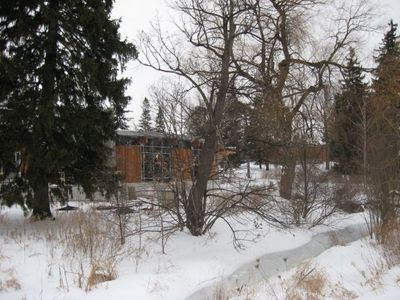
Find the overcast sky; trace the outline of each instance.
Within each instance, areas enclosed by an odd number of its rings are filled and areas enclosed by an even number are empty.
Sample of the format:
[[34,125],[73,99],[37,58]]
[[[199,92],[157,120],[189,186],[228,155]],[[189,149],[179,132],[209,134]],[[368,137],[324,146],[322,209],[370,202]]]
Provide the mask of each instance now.
[[[113,13],[113,18],[121,18],[121,35],[130,41],[134,42],[138,32],[149,29],[149,23],[157,17],[167,20],[169,19],[170,10],[167,6],[167,0],[116,0]],[[126,93],[133,98],[127,109],[132,112],[128,114],[128,118],[133,118],[129,125],[131,128],[132,122],[136,123],[140,116],[141,112],[141,104],[145,96],[148,96],[148,88],[157,81],[160,77],[158,73],[142,66],[135,62],[130,62],[124,75],[131,77],[132,82]],[[381,22],[386,22],[392,18],[396,23],[400,23],[400,0],[374,0],[380,6],[378,10],[381,17]],[[367,47],[373,49],[377,48],[383,36],[383,32],[387,30],[387,26],[381,33],[370,34],[366,37],[367,43]]]

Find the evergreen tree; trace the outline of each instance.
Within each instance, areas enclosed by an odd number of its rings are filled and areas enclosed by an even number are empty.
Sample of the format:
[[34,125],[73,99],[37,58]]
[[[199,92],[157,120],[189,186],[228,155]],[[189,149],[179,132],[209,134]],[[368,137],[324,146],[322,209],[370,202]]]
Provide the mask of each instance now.
[[385,35],[383,41],[376,58],[377,65],[373,87],[374,92],[371,98],[371,107],[370,109],[373,114],[373,121],[370,135],[369,150],[369,173],[375,196],[371,206],[377,221],[382,224],[386,224],[399,214],[398,208],[398,194],[397,192],[400,188],[400,159],[399,155],[400,151],[400,63],[400,45],[396,34],[397,26],[393,21],[390,21],[388,31]]
[[273,153],[273,149],[277,149],[283,145],[279,140],[282,130],[281,123],[279,120],[279,110],[275,104],[269,99],[264,98],[258,94],[248,106],[248,123],[245,129],[246,150],[247,154],[246,156],[257,162],[261,168],[263,163],[265,163],[268,170],[269,166],[269,161],[271,158]]
[[398,45],[396,32],[397,30],[398,24],[394,23],[392,19],[388,24],[390,28],[388,32],[385,34],[382,45],[379,50],[379,53],[377,59],[376,59],[379,64],[383,61],[385,57],[391,56],[400,54],[399,53],[399,45]]
[[206,134],[207,111],[207,110],[204,106],[198,105],[197,105],[189,113],[187,122],[188,132],[191,136],[199,138],[204,138]]
[[399,81],[400,65],[399,61],[400,59],[400,47],[396,33],[398,25],[391,20],[388,24],[390,28],[385,35],[381,46],[378,51],[378,56],[375,58],[377,65],[378,63],[375,73],[374,87],[375,95],[383,96],[385,95],[390,98],[397,98],[398,95],[396,89],[400,85]]
[[142,113],[139,122],[139,129],[145,131],[150,131],[152,128],[151,122],[150,105],[149,100],[145,97],[142,103]]
[[342,83],[342,90],[340,94],[336,95],[335,100],[335,119],[333,127],[331,147],[332,156],[338,163],[337,167],[339,171],[345,174],[351,174],[360,171],[362,142],[361,126],[362,122],[362,109],[368,93],[367,86],[363,81],[364,79],[360,65],[356,57],[354,49],[350,48],[347,64],[344,73],[344,79]]
[[[67,1],[51,0],[47,1],[31,0],[2,0],[0,4],[0,70],[1,86],[6,85],[7,89],[0,89],[0,158],[7,166],[8,178],[17,178],[12,181],[12,190],[3,191],[2,200],[18,201],[33,208],[33,216],[40,218],[51,216],[48,191],[48,183],[58,183],[61,171],[76,184],[81,185],[86,192],[91,192],[101,176],[106,174],[104,166],[109,154],[105,143],[114,138],[116,129],[124,125],[124,111],[129,99],[124,93],[128,78],[118,78],[119,65],[123,68],[128,60],[136,57],[135,47],[120,38],[118,21],[110,19],[113,1],[107,0],[75,0]],[[21,163],[16,166],[14,159],[14,151],[21,152]],[[11,193],[20,197],[10,198]],[[19,176],[12,175],[19,171]]]
[[158,106],[157,117],[156,115],[155,123],[155,127],[156,131],[161,133],[165,133],[165,120],[162,108],[160,107],[162,106]]

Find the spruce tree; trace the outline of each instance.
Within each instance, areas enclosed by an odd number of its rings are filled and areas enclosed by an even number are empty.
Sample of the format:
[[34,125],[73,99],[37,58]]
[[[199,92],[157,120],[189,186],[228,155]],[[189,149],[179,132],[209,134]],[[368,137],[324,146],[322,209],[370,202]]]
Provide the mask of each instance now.
[[143,131],[150,131],[152,128],[151,122],[150,105],[149,100],[145,97],[142,103],[142,113],[139,122],[139,129]]
[[376,58],[377,66],[375,74],[375,79],[373,83],[373,94],[371,98],[371,107],[370,109],[373,114],[373,121],[370,135],[369,152],[369,172],[373,189],[375,196],[371,206],[372,210],[375,214],[376,220],[382,224],[386,224],[398,216],[398,193],[400,186],[400,159],[399,155],[400,151],[400,83],[400,47],[397,34],[397,24],[390,20],[389,28],[384,37]]
[[[136,57],[136,51],[134,46],[121,38],[119,34],[119,22],[111,19],[112,0],[93,0],[89,1],[75,0],[68,1],[52,0],[47,1],[31,0],[1,0],[0,5],[0,76],[1,80],[0,105],[0,158],[7,167],[7,178],[11,179],[12,190],[3,191],[2,198],[10,202],[17,201],[27,205],[33,209],[33,216],[40,218],[51,216],[48,191],[48,183],[58,183],[62,171],[73,183],[81,185],[88,194],[98,182],[100,176],[105,174],[104,166],[109,154],[105,145],[107,141],[114,139],[116,129],[124,125],[124,110],[130,98],[123,94],[129,79],[118,77],[119,67],[123,68],[128,60]],[[14,161],[14,154],[17,150],[21,153],[21,163],[17,166]],[[12,199],[11,194],[19,196]]]
[[162,106],[158,106],[157,117],[156,115],[155,123],[155,127],[156,131],[161,133],[165,133],[165,120],[162,108],[160,107]]
[[367,85],[363,82],[365,77],[362,73],[362,70],[356,57],[354,48],[350,48],[347,64],[344,73],[344,78],[342,84],[342,91],[335,98],[335,120],[332,133],[333,137],[331,146],[332,156],[338,163],[337,167],[339,171],[345,174],[351,174],[360,171],[361,157],[362,141],[361,136],[362,112],[363,106],[367,96]]

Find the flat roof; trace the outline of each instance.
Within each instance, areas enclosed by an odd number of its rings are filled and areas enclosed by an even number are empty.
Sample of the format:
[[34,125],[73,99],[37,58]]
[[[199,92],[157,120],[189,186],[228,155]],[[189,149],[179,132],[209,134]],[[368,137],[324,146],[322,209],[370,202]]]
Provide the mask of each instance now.
[[[171,138],[176,137],[176,136],[172,134],[168,134],[160,132],[152,131],[142,131],[124,130],[117,130],[117,134],[118,136],[131,137],[141,137],[160,138]],[[180,138],[185,139],[183,140],[191,141],[190,137],[186,136],[180,136]]]

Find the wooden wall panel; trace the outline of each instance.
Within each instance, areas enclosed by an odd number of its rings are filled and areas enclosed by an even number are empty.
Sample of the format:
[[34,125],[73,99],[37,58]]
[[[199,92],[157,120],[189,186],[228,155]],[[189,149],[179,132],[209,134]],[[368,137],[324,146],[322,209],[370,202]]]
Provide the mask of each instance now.
[[[134,183],[141,182],[141,164],[140,153],[141,149],[139,145],[116,145],[115,149],[117,170],[120,170],[124,183]],[[178,177],[183,176],[183,180],[192,180],[193,162],[192,150],[188,148],[176,148],[172,150],[171,157],[172,166],[171,167],[173,175]],[[216,161],[214,161],[211,169],[210,179],[216,179],[218,178]]]
[[140,150],[140,146],[135,146],[127,145],[129,146],[121,145],[116,145],[116,161],[117,169],[121,172],[124,182],[128,183],[141,182],[141,173]]
[[191,180],[192,178],[192,154],[191,149],[185,148],[177,148],[173,149],[171,154],[172,160],[172,168],[173,176],[179,177],[183,176],[184,181],[185,180]]

